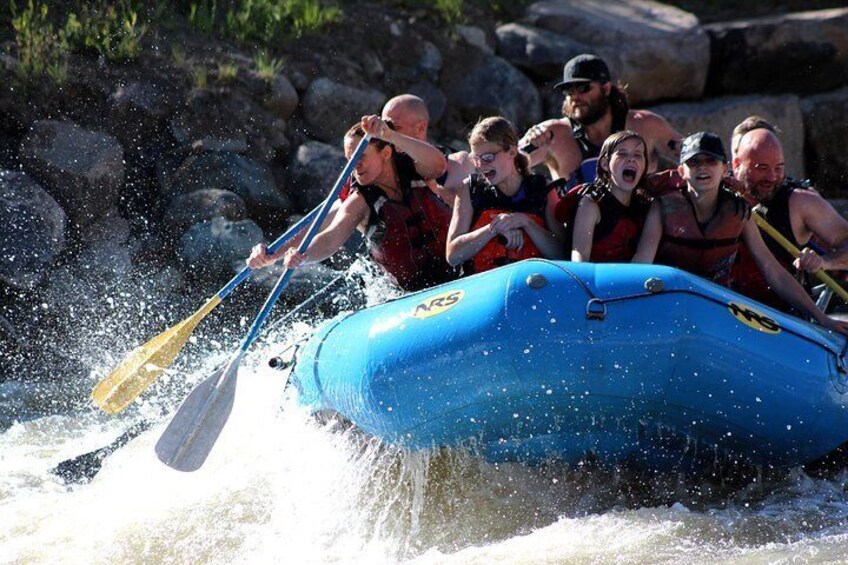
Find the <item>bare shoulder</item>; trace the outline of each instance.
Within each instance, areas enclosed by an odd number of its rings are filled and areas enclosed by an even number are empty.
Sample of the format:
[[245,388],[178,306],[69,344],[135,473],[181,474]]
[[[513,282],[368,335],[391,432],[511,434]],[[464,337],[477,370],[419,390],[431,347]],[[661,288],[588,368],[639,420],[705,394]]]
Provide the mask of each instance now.
[[654,112],[647,110],[631,110],[628,112],[627,125],[628,129],[632,129],[638,132],[642,130],[650,131],[673,130],[672,126],[668,122],[665,118]]
[[821,209],[822,207],[834,209],[833,207],[817,190],[794,190],[790,196],[790,200],[793,206],[811,207]]

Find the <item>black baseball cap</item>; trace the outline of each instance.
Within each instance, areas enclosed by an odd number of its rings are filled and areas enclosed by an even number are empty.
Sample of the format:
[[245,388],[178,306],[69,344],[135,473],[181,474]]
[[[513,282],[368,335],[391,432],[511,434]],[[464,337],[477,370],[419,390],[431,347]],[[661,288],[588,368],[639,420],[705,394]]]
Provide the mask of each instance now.
[[611,80],[609,69],[607,65],[601,58],[596,55],[590,54],[582,54],[573,58],[566,63],[563,70],[563,80],[554,86],[555,89],[561,89],[571,84],[585,82],[596,82],[605,83]]
[[722,162],[726,162],[727,158],[723,144],[720,137],[714,134],[707,132],[699,132],[691,135],[683,140],[679,163],[683,164],[694,156],[701,154],[705,154],[714,158]]

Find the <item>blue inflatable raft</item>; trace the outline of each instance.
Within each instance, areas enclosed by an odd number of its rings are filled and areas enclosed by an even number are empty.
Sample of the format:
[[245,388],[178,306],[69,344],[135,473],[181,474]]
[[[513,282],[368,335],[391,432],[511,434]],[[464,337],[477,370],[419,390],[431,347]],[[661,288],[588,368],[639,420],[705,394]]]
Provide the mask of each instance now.
[[337,413],[371,435],[415,449],[439,446],[469,446],[493,461],[515,460],[533,462],[552,459],[575,463],[590,454],[605,463],[616,464],[634,459],[654,465],[675,461],[689,451],[740,455],[751,463],[784,466],[803,464],[819,458],[848,440],[848,385],[843,337],[779,312],[685,272],[656,265],[585,264],[530,260],[423,291],[331,320],[300,348],[292,375],[301,402],[317,412]]

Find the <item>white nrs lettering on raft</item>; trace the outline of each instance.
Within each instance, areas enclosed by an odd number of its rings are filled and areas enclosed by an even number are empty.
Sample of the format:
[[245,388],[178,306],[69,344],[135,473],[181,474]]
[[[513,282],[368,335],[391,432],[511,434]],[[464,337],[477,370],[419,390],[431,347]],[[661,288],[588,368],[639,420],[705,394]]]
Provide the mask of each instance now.
[[728,303],[728,309],[732,316],[745,325],[759,331],[770,334],[777,334],[781,332],[781,328],[778,322],[761,312],[747,305],[734,302]]
[[426,299],[415,306],[412,312],[412,317],[422,319],[432,317],[445,312],[457,304],[464,296],[464,290],[457,290],[440,294]]

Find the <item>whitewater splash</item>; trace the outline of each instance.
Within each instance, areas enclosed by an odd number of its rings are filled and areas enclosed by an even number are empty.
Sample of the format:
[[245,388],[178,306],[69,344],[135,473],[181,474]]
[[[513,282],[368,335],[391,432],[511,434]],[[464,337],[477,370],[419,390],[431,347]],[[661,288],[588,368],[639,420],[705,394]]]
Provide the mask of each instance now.
[[[165,375],[145,397],[119,418],[110,418],[91,409],[24,419],[0,433],[0,562],[5,563],[472,563],[624,563],[803,562],[834,563],[848,560],[848,475],[814,480],[799,471],[763,482],[758,476],[741,484],[692,483],[674,476],[643,476],[586,467],[490,465],[460,451],[408,452],[382,444],[336,422],[319,423],[299,407],[284,387],[285,373],[268,368],[267,359],[308,334],[320,320],[311,313],[275,326],[242,363],[233,413],[203,469],[186,475],[160,464],[152,449],[182,397],[230,355],[240,332],[217,342],[199,335],[191,371],[183,365]],[[90,484],[69,486],[49,471],[59,462],[102,447],[140,420],[153,421],[153,427],[110,455]],[[3,385],[4,413],[33,414],[29,386],[8,382]],[[366,284],[368,304],[385,299],[386,291],[375,284]],[[38,395],[60,395],[67,384],[43,385]],[[86,382],[72,384],[85,394],[98,378],[95,374]]]

